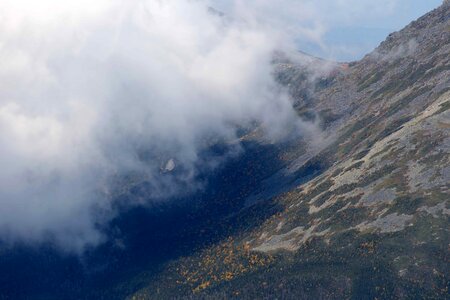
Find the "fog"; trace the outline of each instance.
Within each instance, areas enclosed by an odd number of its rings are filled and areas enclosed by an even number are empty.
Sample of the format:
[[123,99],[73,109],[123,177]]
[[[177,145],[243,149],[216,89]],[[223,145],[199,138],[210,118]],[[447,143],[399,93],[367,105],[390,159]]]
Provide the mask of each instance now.
[[[278,140],[293,132],[301,134],[310,130],[294,115],[288,95],[273,81],[271,61],[273,50],[291,49],[292,45],[280,27],[265,24],[245,6],[236,5],[232,15],[221,16],[210,9],[212,2],[176,0],[52,1],[7,1],[0,2],[0,239],[7,243],[23,242],[32,244],[50,242],[68,251],[82,251],[87,246],[94,246],[104,241],[101,229],[119,212],[112,208],[123,177],[148,180],[150,187],[146,201],[170,201],[173,196],[203,188],[204,183],[194,180],[200,169],[217,168],[227,155],[212,160],[201,156],[202,151],[214,141],[235,142],[237,128],[257,123],[263,128],[268,141]],[[231,152],[240,153],[239,145],[235,143]]]
[[[361,22],[377,23],[380,16],[393,14],[403,2],[399,0],[368,1],[220,0],[58,0],[1,0],[0,8],[0,243],[13,244],[19,242],[35,245],[49,242],[66,251],[82,252],[86,247],[95,246],[106,240],[102,231],[114,217],[121,213],[117,208],[163,202],[168,204],[176,198],[204,189],[208,182],[197,180],[200,173],[214,170],[227,162],[227,157],[241,154],[238,131],[256,125],[264,135],[262,140],[269,143],[280,141],[292,135],[320,139],[320,132],[314,124],[304,122],[296,116],[288,93],[274,81],[272,61],[274,52],[294,53],[304,45],[314,45],[329,53],[334,52],[324,40],[326,33],[333,29]],[[147,187],[145,196],[134,198],[120,197],[131,185],[146,181]],[[212,157],[204,154],[213,143],[226,143],[229,147],[227,152]]]

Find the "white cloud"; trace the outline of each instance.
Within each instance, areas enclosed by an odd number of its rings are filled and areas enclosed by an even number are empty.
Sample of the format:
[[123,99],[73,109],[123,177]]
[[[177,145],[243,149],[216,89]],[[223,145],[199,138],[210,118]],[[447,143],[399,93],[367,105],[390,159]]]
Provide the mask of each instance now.
[[[235,136],[235,124],[244,125],[256,120],[266,125],[270,137],[280,136],[289,126],[301,129],[302,125],[296,118],[288,98],[273,82],[270,63],[272,52],[285,43],[285,37],[278,28],[267,28],[243,6],[232,18],[225,20],[207,11],[210,2],[175,0],[58,1],[54,0],[36,1],[15,0],[0,2],[0,165],[0,238],[7,241],[41,241],[50,240],[67,249],[79,251],[87,244],[95,244],[103,240],[98,226],[104,225],[115,213],[111,207],[112,180],[122,174],[139,174],[150,181],[153,199],[168,197],[178,192],[176,186],[196,186],[193,180],[199,164],[207,164],[199,154],[207,137],[230,139]],[[161,167],[169,160],[175,161],[176,171],[161,175]]]
[[[103,240],[98,226],[104,225],[115,213],[111,207],[111,195],[116,187],[110,183],[122,174],[136,174],[149,180],[153,199],[169,197],[178,192],[177,187],[198,186],[194,180],[198,165],[214,165],[218,163],[205,161],[199,154],[209,137],[226,140],[235,138],[235,125],[246,125],[255,120],[266,125],[269,137],[275,138],[286,132],[286,128],[307,129],[296,118],[287,95],[273,82],[270,61],[274,49],[292,49],[310,42],[331,53],[355,51],[342,45],[331,46],[324,39],[327,32],[336,28],[358,24],[375,25],[384,16],[391,15],[403,1],[311,0],[195,0],[65,0],[2,0],[0,4],[0,165],[0,239],[11,241],[42,241],[50,239],[69,250],[81,250],[86,244],[95,244]],[[225,10],[227,16],[221,17],[208,11],[210,6]]]

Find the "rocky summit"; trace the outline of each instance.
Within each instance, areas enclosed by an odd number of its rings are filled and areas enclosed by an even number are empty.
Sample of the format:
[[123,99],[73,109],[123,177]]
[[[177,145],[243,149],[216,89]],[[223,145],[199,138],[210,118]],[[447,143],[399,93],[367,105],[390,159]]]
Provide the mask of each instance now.
[[[68,258],[48,249],[18,251],[0,256],[0,299],[26,298],[31,293],[43,299],[438,299],[448,299],[450,283],[450,200],[450,3],[446,0],[440,7],[413,22],[401,31],[393,33],[371,53],[359,61],[346,64],[326,61],[300,53],[277,53],[273,61],[275,78],[292,96],[298,117],[321,129],[277,144],[261,142],[258,128],[243,133],[241,138],[244,151],[210,176],[207,189],[180,202],[177,207],[156,206],[150,210],[135,207],[115,220],[110,233],[111,241],[87,254],[82,263],[76,258]],[[129,196],[146,191],[136,185],[129,187]],[[27,273],[26,278],[14,268],[18,262]],[[172,160],[164,169],[173,169],[175,165]],[[22,282],[20,289],[10,282]],[[51,274],[42,279],[41,273]]]

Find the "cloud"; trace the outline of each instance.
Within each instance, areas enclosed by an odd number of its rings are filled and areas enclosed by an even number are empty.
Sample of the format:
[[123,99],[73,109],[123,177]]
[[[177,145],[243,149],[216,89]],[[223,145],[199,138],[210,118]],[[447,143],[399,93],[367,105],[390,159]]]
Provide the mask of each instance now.
[[[202,153],[214,142],[236,140],[236,129],[256,123],[262,124],[269,140],[281,138],[290,131],[302,132],[315,131],[314,125],[305,124],[295,116],[288,94],[273,81],[271,60],[274,50],[292,51],[312,43],[332,55],[351,51],[344,46],[332,47],[326,40],[327,33],[342,26],[352,26],[358,23],[377,24],[381,16],[391,15],[402,1],[398,0],[367,1],[345,0],[328,1],[260,0],[96,0],[60,1],[2,0],[0,4],[0,217],[0,239],[9,242],[21,241],[32,242],[52,241],[67,250],[80,251],[87,245],[96,245],[102,241],[101,228],[118,213],[113,202],[133,182],[147,182],[146,200],[126,199],[132,205],[147,201],[165,201],[183,191],[195,191],[205,183],[195,180],[199,172],[217,167],[227,156],[239,151],[238,143],[224,157],[206,158]],[[211,7],[225,11],[224,15],[212,12]]]
[[274,50],[289,45],[285,35],[276,27],[268,28],[256,16],[252,18],[250,9],[243,6],[227,19],[206,9],[212,5],[210,1],[159,0],[67,1],[47,0],[43,1],[5,0],[0,3],[0,203],[0,239],[9,242],[21,241],[34,242],[52,241],[67,250],[80,251],[87,245],[96,245],[102,241],[101,228],[118,213],[112,207],[115,196],[122,187],[123,177],[145,180],[149,185],[149,201],[160,201],[171,197],[183,190],[202,186],[194,179],[200,168],[214,168],[221,160],[211,161],[199,154],[213,141],[234,140],[237,126],[247,126],[256,121],[265,127],[268,138],[278,138],[289,128],[300,131],[306,128],[295,116],[288,95],[273,81],[270,61]]

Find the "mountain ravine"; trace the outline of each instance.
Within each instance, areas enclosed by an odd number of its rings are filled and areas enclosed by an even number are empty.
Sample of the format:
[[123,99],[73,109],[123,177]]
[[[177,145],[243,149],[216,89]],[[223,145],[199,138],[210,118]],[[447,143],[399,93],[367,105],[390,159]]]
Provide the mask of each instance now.
[[[294,55],[278,53],[274,60],[274,77],[291,93],[298,116],[321,127],[320,137],[311,136],[291,139],[277,144],[261,143],[257,129],[242,136],[243,154],[233,158],[211,176],[206,190],[179,202],[176,207],[133,208],[115,220],[110,233],[112,241],[88,253],[81,264],[76,258],[64,257],[50,249],[26,250],[0,257],[0,299],[28,298],[33,294],[42,299],[449,299],[450,257],[450,3],[446,0],[442,6],[413,22],[401,31],[390,34],[379,47],[359,61],[346,64],[329,62],[298,53]],[[18,260],[28,276],[21,276],[14,268]],[[12,286],[10,282],[23,282],[23,287]],[[116,233],[121,232],[120,248]],[[43,279],[41,273],[52,274]]]

